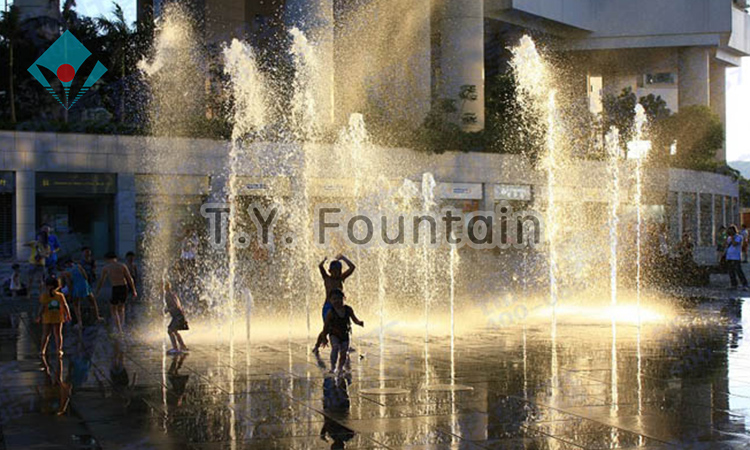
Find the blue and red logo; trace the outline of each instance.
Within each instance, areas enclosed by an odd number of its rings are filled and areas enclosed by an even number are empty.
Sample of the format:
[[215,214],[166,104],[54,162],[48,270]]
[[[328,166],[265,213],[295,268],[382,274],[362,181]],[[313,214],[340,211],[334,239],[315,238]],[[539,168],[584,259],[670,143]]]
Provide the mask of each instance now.
[[[98,60],[95,66],[74,98],[70,99],[70,90],[73,80],[84,62],[91,56],[91,52],[69,31],[66,31],[27,69],[65,109],[70,109],[77,100],[88,91],[91,86],[98,81],[107,70]],[[63,87],[64,102],[60,98],[41,71],[40,66],[45,68],[56,74]]]

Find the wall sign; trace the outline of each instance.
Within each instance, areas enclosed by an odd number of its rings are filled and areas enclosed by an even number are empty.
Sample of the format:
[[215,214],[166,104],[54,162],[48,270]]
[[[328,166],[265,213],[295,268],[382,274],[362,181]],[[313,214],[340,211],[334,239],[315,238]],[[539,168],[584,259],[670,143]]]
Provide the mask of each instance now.
[[446,199],[456,199],[479,200],[483,198],[482,189],[482,185],[479,183],[438,183],[436,190],[436,197]]
[[36,193],[64,194],[74,195],[79,194],[115,194],[117,190],[117,181],[116,174],[88,173],[39,172],[36,172]]
[[0,193],[9,193],[14,192],[15,188],[14,172],[4,171],[0,171]]
[[494,187],[494,200],[511,200],[532,201],[532,191],[530,185],[519,185],[497,184]]

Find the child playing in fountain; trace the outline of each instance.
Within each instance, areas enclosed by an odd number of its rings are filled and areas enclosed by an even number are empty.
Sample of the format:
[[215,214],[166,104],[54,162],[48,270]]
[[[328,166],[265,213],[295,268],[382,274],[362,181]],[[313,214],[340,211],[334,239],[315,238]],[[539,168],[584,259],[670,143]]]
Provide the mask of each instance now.
[[40,294],[40,305],[36,320],[38,323],[42,322],[42,333],[40,354],[44,357],[49,342],[50,334],[54,335],[57,352],[60,357],[63,353],[63,347],[62,324],[70,320],[70,312],[64,296],[59,290],[59,283],[57,278],[49,277],[45,282],[46,289]]
[[348,351],[351,332],[351,321],[363,328],[364,322],[358,319],[350,306],[344,304],[345,296],[342,290],[338,289],[333,289],[329,297],[329,301],[332,306],[325,318],[325,322],[323,330],[319,335],[316,344],[316,348],[327,345],[330,336],[331,350],[331,372],[335,371],[339,374],[343,373],[344,366],[348,359]]
[[171,316],[171,320],[168,326],[168,332],[172,345],[172,349],[168,350],[166,354],[173,355],[190,352],[188,348],[185,344],[179,332],[180,331],[189,329],[188,324],[185,318],[179,297],[172,289],[171,283],[166,279],[163,284],[164,288],[165,302],[165,313],[168,312]]
[[94,313],[98,322],[104,321],[100,314],[97,302],[93,295],[85,269],[71,259],[67,259],[64,263],[65,271],[60,273],[60,277],[65,280],[68,290],[68,298],[72,299],[73,306],[76,313],[77,322],[76,327],[82,329],[82,315],[81,304],[84,299],[88,300],[89,304],[93,307]]
[[[339,253],[329,265],[328,272],[324,267],[327,257],[322,260],[319,265],[319,269],[324,282],[326,294],[325,300],[322,309],[322,316],[324,323],[328,313],[332,307],[330,300],[331,293],[335,290],[339,290],[343,291],[343,283],[354,271],[357,267],[345,256]],[[344,261],[348,266],[346,271],[342,273],[342,265],[341,261]],[[317,352],[320,346],[316,345],[312,352]]]

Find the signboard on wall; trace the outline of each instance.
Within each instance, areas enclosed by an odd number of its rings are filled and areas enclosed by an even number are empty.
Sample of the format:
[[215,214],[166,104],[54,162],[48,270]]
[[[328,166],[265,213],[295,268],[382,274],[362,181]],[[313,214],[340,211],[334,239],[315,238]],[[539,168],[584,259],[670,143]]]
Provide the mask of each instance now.
[[494,185],[494,200],[511,200],[532,201],[532,190],[530,185],[519,185],[499,184]]
[[308,191],[309,195],[315,197],[336,198],[355,197],[356,185],[354,179],[340,179],[318,178],[311,178],[308,182]]
[[170,175],[166,176],[149,174],[140,174],[135,176],[135,183],[136,193],[140,195],[162,195],[185,196],[200,196],[207,195],[209,191],[209,180],[208,176],[202,175]]
[[452,183],[442,182],[437,184],[436,191],[436,198],[449,199],[481,200],[483,196],[481,183]]
[[116,174],[88,173],[41,172],[36,172],[36,192],[42,194],[62,194],[69,195],[92,194],[115,194],[117,189],[117,181]]
[[4,171],[0,171],[0,193],[9,193],[14,192],[15,189],[14,172]]
[[258,196],[279,196],[286,197],[291,195],[291,182],[289,178],[285,177],[251,177],[241,176],[237,178],[237,183],[239,190],[239,195]]

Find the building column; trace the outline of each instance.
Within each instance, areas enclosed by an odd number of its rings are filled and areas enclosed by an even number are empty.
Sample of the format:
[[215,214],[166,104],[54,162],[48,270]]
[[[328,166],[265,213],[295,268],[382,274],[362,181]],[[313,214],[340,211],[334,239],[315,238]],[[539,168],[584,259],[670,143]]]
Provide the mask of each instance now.
[[[726,70],[726,66],[722,63],[714,58],[710,66],[710,106],[713,112],[719,116],[724,127],[724,136],[726,140],[726,78],[725,74]],[[726,142],[719,150],[718,148],[715,156],[717,161],[722,162],[726,162]]]
[[456,113],[451,115],[464,131],[475,132],[483,130],[485,125],[484,36],[484,0],[448,0],[442,4],[442,28],[440,48],[440,79],[438,85],[438,95],[441,101],[449,101],[455,107]]
[[681,50],[679,55],[678,78],[678,88],[679,108],[694,105],[702,105],[709,106],[710,102],[710,90],[709,86],[710,76],[710,52],[708,47],[689,47]]
[[678,243],[682,238],[683,232],[683,192],[677,192],[677,215],[678,219],[677,228],[677,239]]
[[116,247],[115,251],[121,258],[129,251],[135,251],[136,247],[136,226],[135,222],[136,212],[136,202],[135,175],[132,173],[117,173],[117,192],[115,196],[115,231]]
[[16,216],[15,220],[16,224],[15,228],[16,232],[15,241],[16,239],[15,257],[19,260],[27,260],[30,255],[30,248],[23,245],[27,242],[34,239],[36,234],[36,206],[35,199],[36,195],[35,182],[35,171],[17,171],[15,174]]
[[702,243],[701,230],[701,211],[700,192],[696,192],[696,199],[695,204],[696,212],[695,217],[696,215],[695,225],[696,233],[695,245],[700,247]]
[[726,196],[721,195],[723,196],[721,197],[722,203],[722,217],[721,215],[722,226],[726,227],[727,226],[726,215]]
[[494,211],[495,202],[494,193],[494,183],[486,182],[482,183],[483,197],[481,206],[483,211]]
[[716,234],[717,230],[716,215],[716,198],[715,194],[711,194],[711,245],[716,247]]

